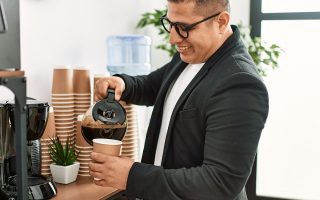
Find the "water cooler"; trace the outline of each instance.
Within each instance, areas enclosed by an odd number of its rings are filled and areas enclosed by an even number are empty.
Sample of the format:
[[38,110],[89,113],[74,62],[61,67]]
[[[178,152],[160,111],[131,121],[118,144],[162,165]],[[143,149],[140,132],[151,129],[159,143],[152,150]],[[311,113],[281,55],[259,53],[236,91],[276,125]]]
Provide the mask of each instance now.
[[141,35],[120,35],[118,36],[112,36],[108,37],[107,42],[107,69],[111,75],[118,73],[123,73],[134,76],[139,75],[148,74],[151,69],[150,60],[150,56],[151,41],[150,37]]

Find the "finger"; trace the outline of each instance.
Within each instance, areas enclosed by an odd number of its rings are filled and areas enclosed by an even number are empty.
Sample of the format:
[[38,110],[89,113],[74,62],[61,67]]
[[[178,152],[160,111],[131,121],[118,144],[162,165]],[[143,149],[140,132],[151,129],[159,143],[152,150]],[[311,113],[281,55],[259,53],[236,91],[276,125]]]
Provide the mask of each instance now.
[[116,87],[115,90],[115,100],[119,101],[120,100],[122,95],[122,91],[120,87]]
[[100,82],[102,78],[97,79],[94,83],[95,88],[96,86],[99,82],[99,80]]
[[105,98],[107,95],[107,90],[110,86],[111,87],[109,80],[106,77],[104,80],[103,78],[100,82],[99,84],[98,82],[98,95],[103,98]]
[[108,81],[110,89],[111,88],[116,88],[117,86],[117,81],[118,83],[117,78],[119,77],[114,77],[112,76],[105,79]]
[[124,160],[128,160],[135,161],[133,159],[125,156],[120,155],[122,156],[118,156],[121,158],[126,159]]
[[96,185],[105,187],[108,186],[105,180],[103,179],[99,180],[93,180],[93,181]]
[[100,100],[98,96],[98,95],[95,94],[94,97],[94,101],[96,101],[96,102]]
[[107,96],[105,94],[107,93],[102,93],[104,94],[99,94],[95,95],[96,101],[98,101],[103,99]]
[[108,158],[108,157],[107,155],[95,152],[92,152],[90,156],[92,157],[90,158],[96,162],[100,163],[104,163]]
[[120,83],[121,79],[118,77],[112,77],[109,79],[113,80],[108,84],[110,84],[110,88],[114,88],[115,92],[115,100],[119,101],[121,97],[122,92],[121,87],[121,81]]
[[115,77],[117,80],[117,86],[115,92],[115,99],[119,101],[121,98],[122,94],[125,89],[125,83],[123,79],[119,77]]
[[91,177],[92,175],[92,177],[97,179],[98,181],[99,179],[102,180],[104,179],[103,173],[91,171],[90,169],[89,173]]
[[94,99],[96,101],[98,101],[104,98],[102,95],[98,94],[97,90],[96,92],[95,90]]
[[90,162],[89,165],[88,164],[90,170],[96,172],[102,172],[103,168],[103,165],[95,162]]

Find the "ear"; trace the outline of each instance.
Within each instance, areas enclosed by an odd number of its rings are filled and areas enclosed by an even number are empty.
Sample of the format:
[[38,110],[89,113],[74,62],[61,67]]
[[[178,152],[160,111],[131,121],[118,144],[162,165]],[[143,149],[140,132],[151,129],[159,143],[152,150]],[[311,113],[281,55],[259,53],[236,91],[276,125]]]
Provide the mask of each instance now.
[[230,20],[230,15],[227,11],[223,11],[218,17],[217,21],[218,21],[220,33],[222,34],[223,32],[224,34],[229,24]]

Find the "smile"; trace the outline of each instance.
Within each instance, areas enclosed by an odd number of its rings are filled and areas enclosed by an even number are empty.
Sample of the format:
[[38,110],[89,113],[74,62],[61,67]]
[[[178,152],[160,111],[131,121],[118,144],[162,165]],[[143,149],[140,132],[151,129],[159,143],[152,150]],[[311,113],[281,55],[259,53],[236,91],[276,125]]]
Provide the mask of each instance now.
[[190,46],[186,47],[188,46],[176,46],[177,51],[180,53],[182,53],[190,48]]

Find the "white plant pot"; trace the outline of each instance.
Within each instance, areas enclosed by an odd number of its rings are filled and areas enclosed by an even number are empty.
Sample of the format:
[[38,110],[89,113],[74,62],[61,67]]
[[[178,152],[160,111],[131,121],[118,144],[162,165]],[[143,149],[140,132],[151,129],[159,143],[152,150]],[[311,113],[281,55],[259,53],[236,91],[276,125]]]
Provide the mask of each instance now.
[[80,165],[80,163],[78,162],[76,162],[72,165],[66,166],[62,166],[54,164],[50,164],[50,168],[53,179],[56,183],[67,184],[68,184],[75,181],[77,177]]

